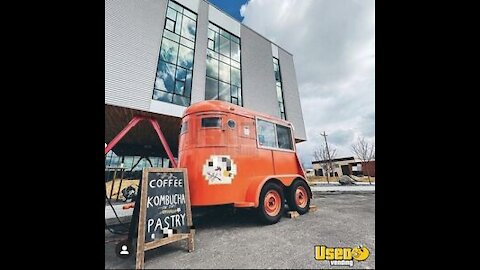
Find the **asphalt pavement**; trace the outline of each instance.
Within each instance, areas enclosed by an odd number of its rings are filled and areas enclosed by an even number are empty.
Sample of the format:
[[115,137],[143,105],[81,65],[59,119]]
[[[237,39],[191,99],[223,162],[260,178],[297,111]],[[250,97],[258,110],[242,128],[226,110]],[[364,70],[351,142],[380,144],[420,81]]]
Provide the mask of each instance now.
[[[354,269],[375,269],[375,193],[370,193],[317,195],[311,202],[319,208],[314,212],[310,212],[295,219],[284,217],[276,224],[267,226],[259,224],[254,210],[240,209],[234,212],[229,208],[214,208],[201,214],[194,212],[194,225],[196,226],[195,249],[192,253],[187,252],[185,240],[160,247],[145,253],[145,268],[173,268],[177,269],[186,268],[303,268],[311,269],[337,268],[351,268],[347,266],[330,266],[329,262],[314,260],[314,246],[319,245],[324,245],[328,247],[355,247],[362,244],[369,249],[371,255],[363,262],[354,261]],[[115,250],[116,243],[120,241],[119,236],[113,235],[105,230],[105,269],[126,268],[135,268],[135,256],[125,259],[117,257]]]

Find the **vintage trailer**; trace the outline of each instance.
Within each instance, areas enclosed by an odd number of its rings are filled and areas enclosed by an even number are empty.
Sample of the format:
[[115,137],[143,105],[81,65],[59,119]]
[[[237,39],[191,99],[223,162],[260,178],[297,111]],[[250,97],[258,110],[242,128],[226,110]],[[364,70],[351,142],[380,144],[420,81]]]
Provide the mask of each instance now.
[[231,204],[235,207],[250,207],[257,208],[261,220],[269,225],[278,222],[283,213],[286,202],[291,209],[303,214],[309,210],[312,193],[306,181],[303,169],[296,153],[293,133],[294,129],[291,123],[226,102],[215,100],[197,102],[186,109],[183,116],[179,142],[179,167],[188,169],[189,185],[192,206],[205,206]]

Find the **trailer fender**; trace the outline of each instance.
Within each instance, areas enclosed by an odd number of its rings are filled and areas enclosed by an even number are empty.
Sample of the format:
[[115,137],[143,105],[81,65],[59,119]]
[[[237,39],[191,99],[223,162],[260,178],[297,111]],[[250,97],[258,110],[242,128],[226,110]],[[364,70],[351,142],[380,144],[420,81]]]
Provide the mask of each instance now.
[[267,181],[274,181],[286,187],[290,186],[293,181],[298,178],[305,179],[301,175],[293,174],[291,175],[270,175],[266,177],[259,177],[251,178],[251,182],[247,190],[246,197],[245,201],[254,203],[254,207],[258,207],[259,203],[259,198],[261,190]]

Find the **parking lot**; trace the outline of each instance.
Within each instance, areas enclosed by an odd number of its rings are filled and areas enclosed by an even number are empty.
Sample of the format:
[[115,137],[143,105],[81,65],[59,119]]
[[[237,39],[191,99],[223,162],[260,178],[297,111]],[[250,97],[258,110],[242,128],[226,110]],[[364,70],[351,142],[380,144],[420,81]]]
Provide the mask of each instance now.
[[[177,242],[146,252],[145,257],[145,268],[279,268],[350,268],[346,266],[331,266],[328,262],[314,260],[314,245],[324,245],[328,247],[355,247],[359,245],[365,245],[370,251],[370,256],[364,261],[360,262],[354,261],[354,269],[375,269],[375,193],[361,193],[357,194],[317,194],[311,203],[319,207],[317,211],[308,213],[295,219],[291,219],[285,216],[277,224],[266,226],[259,224],[253,210],[240,209],[233,213],[230,209],[222,208],[212,209],[201,214],[194,213],[194,224],[196,228],[195,243],[195,251],[189,254],[184,241]],[[105,230],[105,268],[109,269],[118,268],[135,268],[135,255],[127,259],[121,259],[115,255],[116,236]]]

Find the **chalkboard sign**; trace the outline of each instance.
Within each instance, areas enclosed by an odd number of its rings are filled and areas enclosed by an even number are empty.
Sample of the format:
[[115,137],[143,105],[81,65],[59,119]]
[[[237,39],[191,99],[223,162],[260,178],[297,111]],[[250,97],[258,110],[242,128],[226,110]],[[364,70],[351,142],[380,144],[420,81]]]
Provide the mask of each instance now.
[[143,269],[145,251],[173,242],[186,239],[188,244],[188,250],[192,252],[194,248],[193,243],[194,231],[192,223],[188,182],[187,170],[182,168],[144,168],[143,170],[141,187],[137,245],[137,256],[136,269]]

